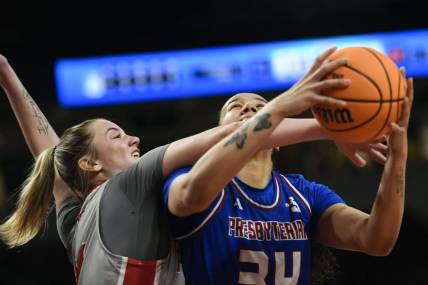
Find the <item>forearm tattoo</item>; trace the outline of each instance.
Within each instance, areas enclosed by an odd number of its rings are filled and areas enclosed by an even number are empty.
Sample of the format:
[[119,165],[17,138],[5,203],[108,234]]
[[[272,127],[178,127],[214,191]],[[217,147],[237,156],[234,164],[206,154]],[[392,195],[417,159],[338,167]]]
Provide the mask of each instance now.
[[248,126],[246,125],[244,126],[243,126],[228,140],[224,146],[225,147],[226,147],[231,144],[235,143],[235,144],[238,149],[242,149],[244,146],[247,138],[247,134]]
[[[247,135],[248,125],[245,125],[228,140],[224,146],[225,147],[233,143],[235,143],[235,144],[238,149],[242,149],[244,147],[247,137]],[[262,130],[265,129],[269,129],[272,125],[271,121],[268,119],[272,116],[268,113],[266,113],[255,118],[257,121],[255,126],[253,130],[253,132],[257,132]]]
[[49,124],[47,120],[44,116],[40,109],[39,109],[37,105],[31,97],[27,90],[24,90],[24,96],[27,101],[31,106],[33,111],[33,116],[37,121],[37,130],[38,130],[40,134],[48,135],[49,128]]
[[260,131],[264,129],[269,129],[272,125],[271,121],[268,119],[272,116],[268,113],[261,115],[256,118],[257,120],[256,126],[255,126],[253,131],[256,132]]

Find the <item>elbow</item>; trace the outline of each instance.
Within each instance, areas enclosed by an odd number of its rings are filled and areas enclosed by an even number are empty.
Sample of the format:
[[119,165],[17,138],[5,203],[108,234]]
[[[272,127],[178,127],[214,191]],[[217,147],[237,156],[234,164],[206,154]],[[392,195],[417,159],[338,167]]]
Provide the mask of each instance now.
[[371,248],[365,251],[366,254],[373,256],[381,257],[388,256],[392,251],[393,247],[374,247],[376,248]]
[[382,238],[378,236],[374,238],[375,240],[371,242],[367,247],[366,245],[365,253],[372,256],[379,256],[379,257],[383,256],[387,256],[391,253],[394,248],[396,242],[396,238]]
[[184,195],[186,196],[181,199],[181,207],[186,214],[188,215],[198,213],[204,211],[207,207],[208,209],[209,203],[207,206],[207,204],[203,199],[199,197],[195,197],[191,195]]
[[217,195],[215,194],[218,192],[213,190],[215,189],[211,189],[211,183],[207,183],[207,180],[201,181],[199,179],[195,179],[190,182],[188,186],[190,188],[186,192],[185,203],[188,208],[192,210],[192,213],[198,213],[203,211],[207,209],[211,204]]
[[367,227],[360,232],[364,234],[360,238],[362,246],[363,252],[369,255],[374,256],[387,256],[391,253],[394,248],[399,235],[400,226],[396,226],[389,224],[386,226],[378,223],[369,225],[369,219],[366,219]]
[[208,195],[202,195],[208,191],[201,186],[199,186],[195,183],[190,182],[183,186],[180,192],[179,199],[178,198],[179,203],[176,204],[174,208],[173,214],[179,217],[189,216],[189,215],[201,212],[208,208],[210,204],[206,196]]

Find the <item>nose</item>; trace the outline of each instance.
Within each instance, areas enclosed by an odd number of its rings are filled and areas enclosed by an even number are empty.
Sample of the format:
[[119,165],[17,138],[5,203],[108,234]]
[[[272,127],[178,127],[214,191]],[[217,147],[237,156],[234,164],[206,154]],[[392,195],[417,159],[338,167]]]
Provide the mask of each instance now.
[[246,113],[250,112],[257,113],[258,110],[255,103],[251,102],[247,102],[246,105],[245,103],[241,111],[241,112],[245,114]]
[[134,136],[129,136],[129,145],[131,146],[136,145],[138,148],[140,141],[140,139],[138,137]]

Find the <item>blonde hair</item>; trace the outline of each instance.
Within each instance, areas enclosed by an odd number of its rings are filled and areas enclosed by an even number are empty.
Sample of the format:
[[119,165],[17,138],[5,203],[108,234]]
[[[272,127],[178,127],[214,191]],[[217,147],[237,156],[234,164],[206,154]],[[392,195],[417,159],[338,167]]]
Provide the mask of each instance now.
[[57,169],[60,176],[71,189],[82,200],[89,188],[89,179],[87,173],[80,169],[78,165],[78,160],[84,155],[95,156],[95,150],[91,144],[93,139],[93,133],[89,130],[88,126],[97,119],[85,121],[66,130],[62,136],[57,146],[44,150],[37,158],[30,174],[22,185],[15,212],[0,226],[0,238],[10,247],[20,246],[26,243],[35,237],[40,230],[45,227],[50,209],[53,204],[53,196],[52,192],[54,184],[55,174],[55,168]]
[[53,157],[53,148],[49,148],[44,151],[38,156],[36,161],[30,174],[22,186],[18,201],[16,210],[0,227],[0,238],[10,247],[16,247],[24,244],[36,236],[36,235],[46,223],[48,212],[53,203],[52,191],[55,175]]

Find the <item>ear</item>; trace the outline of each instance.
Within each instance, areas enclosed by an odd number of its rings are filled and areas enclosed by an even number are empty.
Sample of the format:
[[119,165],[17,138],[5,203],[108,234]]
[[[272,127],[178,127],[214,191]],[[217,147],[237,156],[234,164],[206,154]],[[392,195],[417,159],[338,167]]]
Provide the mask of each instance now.
[[81,169],[85,171],[92,172],[98,172],[102,170],[102,165],[100,164],[96,161],[91,160],[89,156],[85,155],[78,160],[78,164]]

